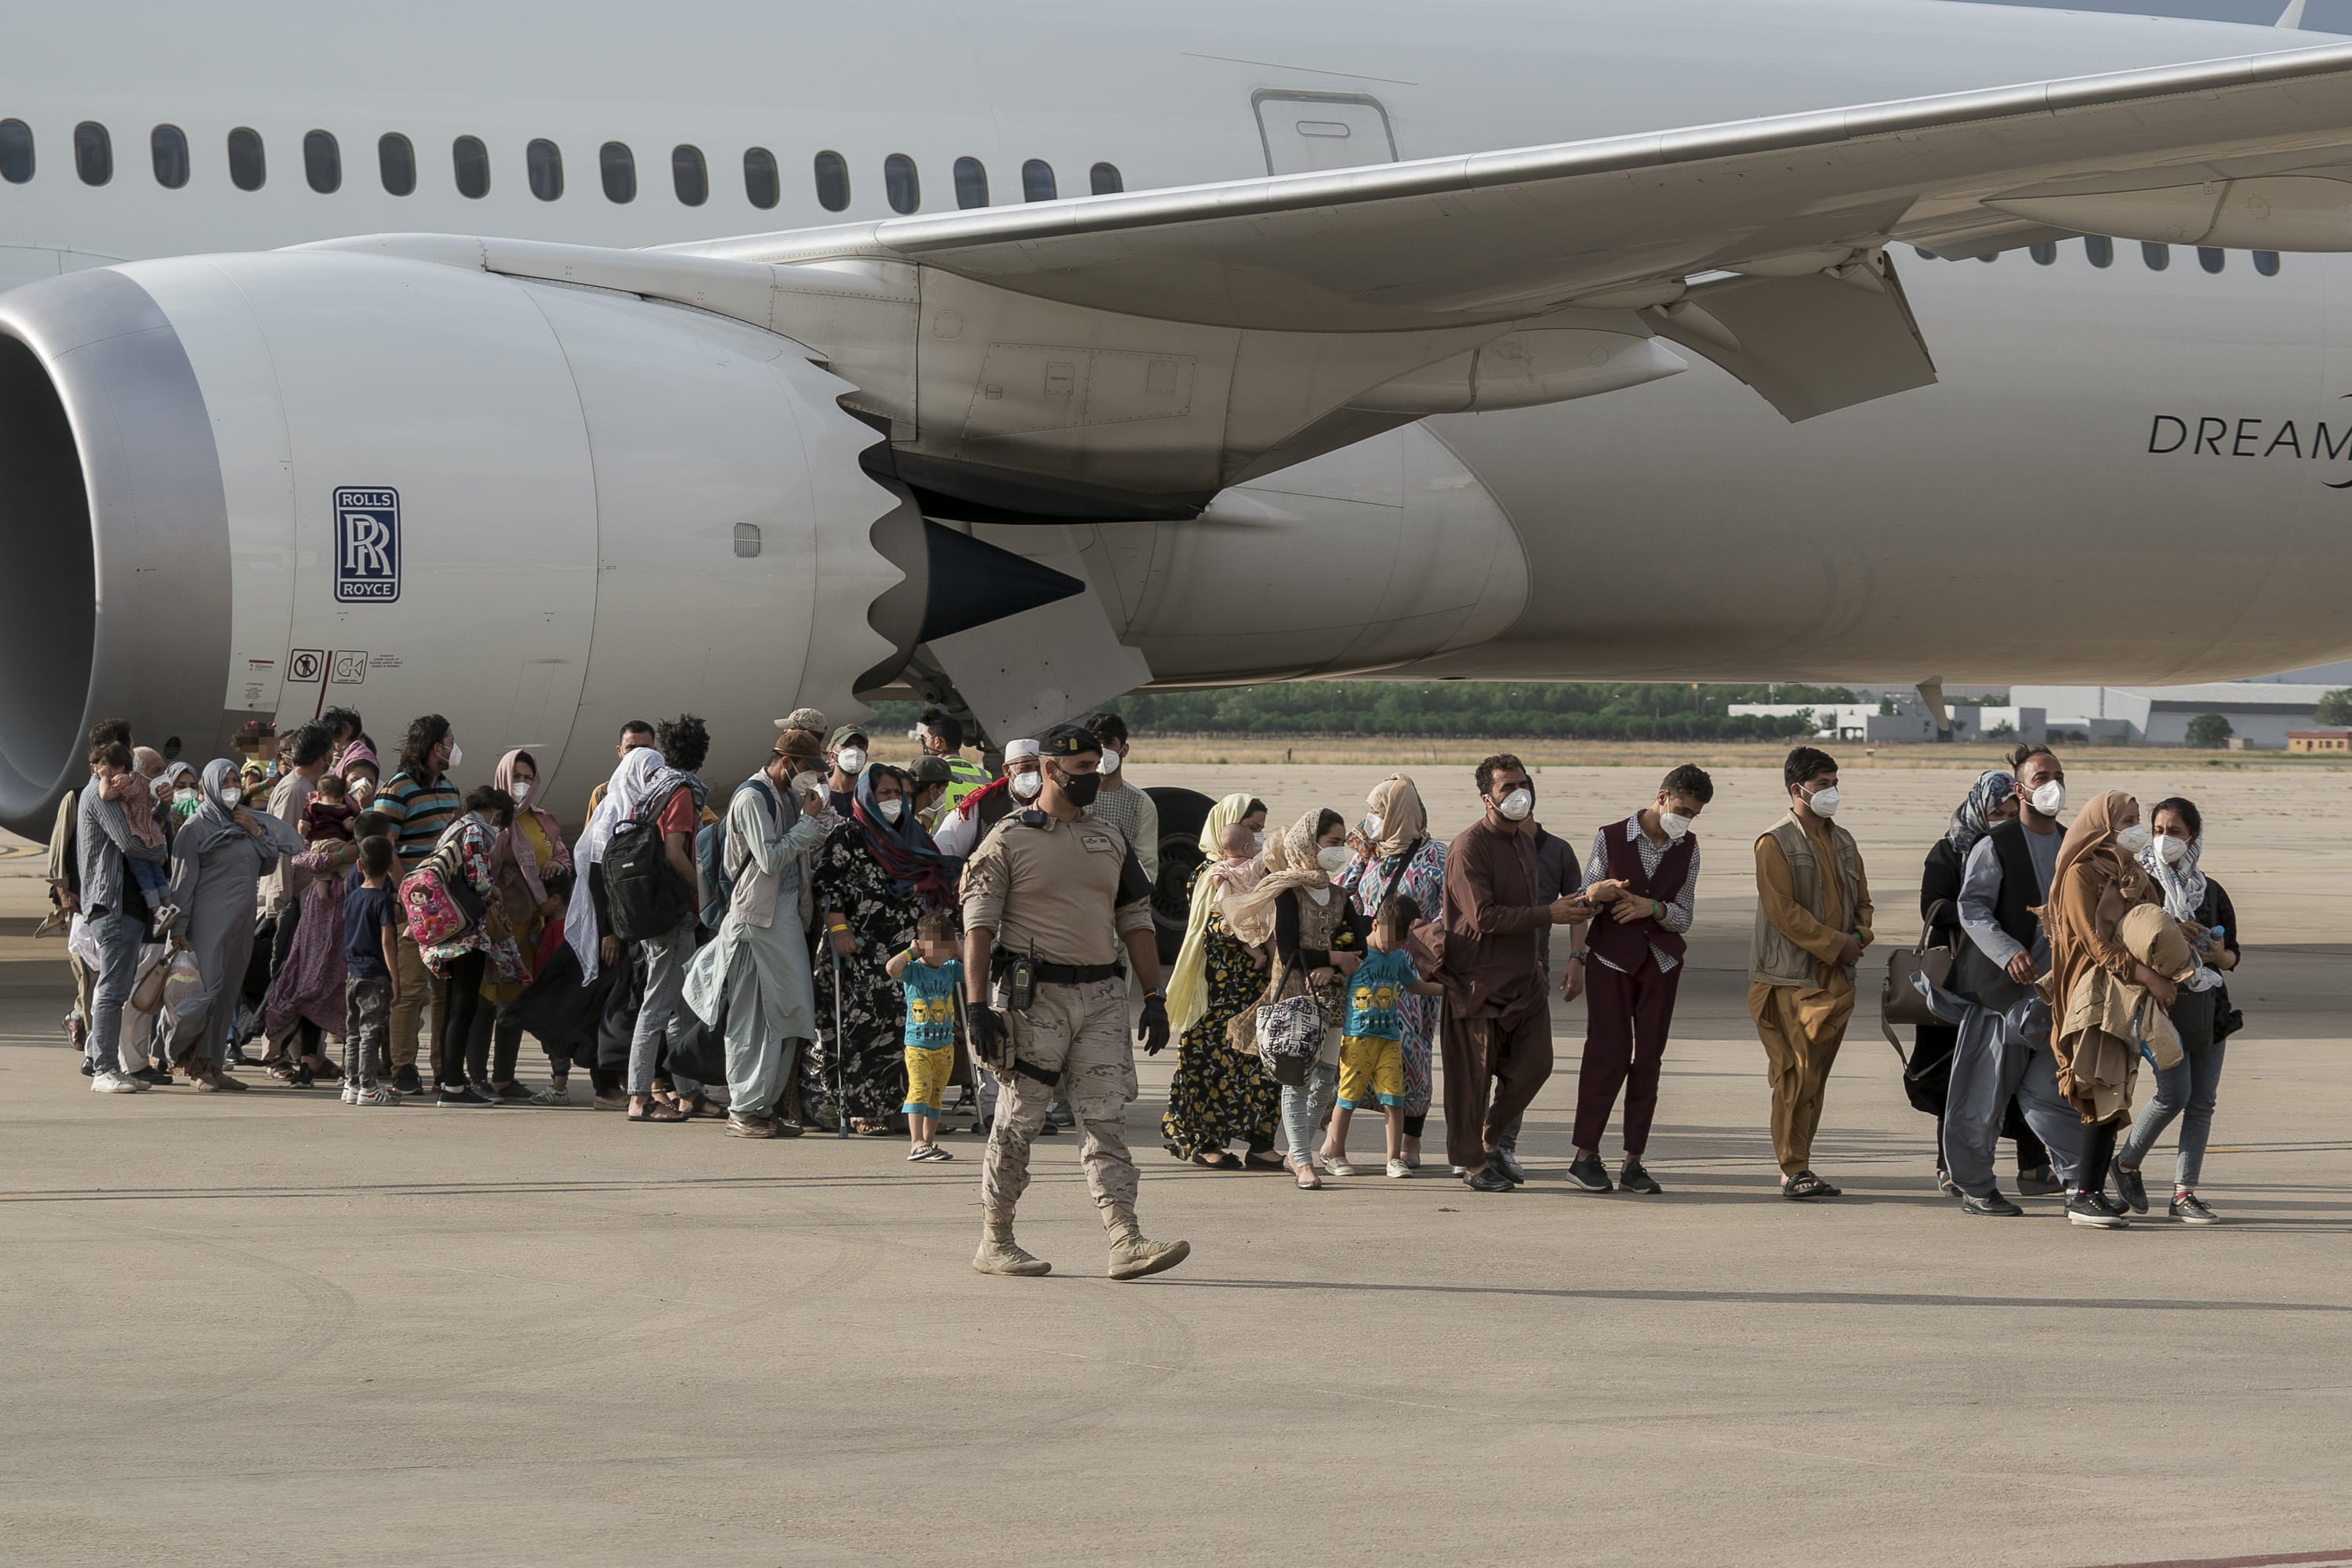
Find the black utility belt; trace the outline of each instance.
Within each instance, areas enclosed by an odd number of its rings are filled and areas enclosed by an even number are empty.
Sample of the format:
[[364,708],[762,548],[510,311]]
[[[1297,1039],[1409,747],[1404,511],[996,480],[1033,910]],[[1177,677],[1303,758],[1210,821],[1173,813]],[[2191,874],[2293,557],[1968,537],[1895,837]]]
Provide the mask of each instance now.
[[1125,977],[1124,966],[1117,961],[1093,965],[1068,965],[1039,961],[1034,963],[1034,978],[1041,983],[1078,984]]

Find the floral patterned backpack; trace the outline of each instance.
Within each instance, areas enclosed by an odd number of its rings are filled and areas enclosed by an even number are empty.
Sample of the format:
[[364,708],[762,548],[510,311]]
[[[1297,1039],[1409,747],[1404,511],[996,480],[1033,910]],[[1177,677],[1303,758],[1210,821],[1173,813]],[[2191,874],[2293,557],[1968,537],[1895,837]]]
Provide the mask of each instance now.
[[409,936],[421,947],[431,947],[455,941],[474,927],[484,915],[484,901],[462,871],[459,830],[464,825],[462,820],[443,833],[433,853],[400,882],[398,894]]

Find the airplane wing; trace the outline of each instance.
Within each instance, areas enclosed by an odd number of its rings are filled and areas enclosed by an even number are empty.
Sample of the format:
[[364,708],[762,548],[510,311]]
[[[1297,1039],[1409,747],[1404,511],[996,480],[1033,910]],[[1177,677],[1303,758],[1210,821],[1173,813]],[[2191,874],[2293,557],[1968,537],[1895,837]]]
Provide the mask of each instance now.
[[2273,249],[2352,249],[2352,47],[2342,44],[1547,146],[748,237],[668,248],[704,257],[781,264],[855,256],[903,259],[1056,301],[1172,321],[1275,331],[1388,331],[1524,319],[1563,305],[1661,306],[1674,301],[1693,276],[1727,270],[1749,279],[1812,278],[1853,265],[1896,238],[1930,249],[1948,237],[1958,255],[2072,231]]

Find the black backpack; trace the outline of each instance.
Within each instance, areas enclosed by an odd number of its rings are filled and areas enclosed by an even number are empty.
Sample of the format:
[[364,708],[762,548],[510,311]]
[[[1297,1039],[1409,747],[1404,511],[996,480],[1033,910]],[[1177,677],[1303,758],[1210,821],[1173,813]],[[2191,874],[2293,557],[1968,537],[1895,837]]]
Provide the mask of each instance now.
[[641,942],[668,934],[695,911],[695,889],[678,878],[669,862],[658,822],[662,813],[681,784],[646,806],[641,816],[614,829],[606,846],[601,866],[614,934],[625,942]]

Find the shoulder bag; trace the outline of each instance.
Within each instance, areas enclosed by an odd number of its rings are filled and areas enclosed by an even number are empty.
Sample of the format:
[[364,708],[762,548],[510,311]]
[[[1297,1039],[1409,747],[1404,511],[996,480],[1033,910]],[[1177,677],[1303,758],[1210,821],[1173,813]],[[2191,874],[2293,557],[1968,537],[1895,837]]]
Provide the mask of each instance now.
[[[1939,900],[1928,910],[1918,943],[1914,949],[1895,949],[1889,952],[1881,999],[1881,1028],[1905,1067],[1906,1079],[1916,1074],[1894,1030],[1894,1025],[1933,1026],[1940,1023],[1913,983],[1914,974],[1924,973],[1932,986],[1944,987],[1948,980],[1954,956],[1950,949],[1928,944],[1938,917],[1952,910],[1951,900]],[[1924,1064],[1916,1070],[1923,1071],[1935,1064]]]

